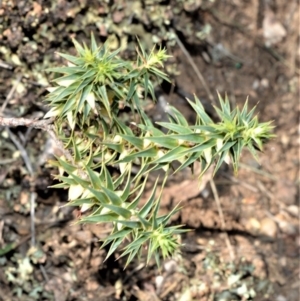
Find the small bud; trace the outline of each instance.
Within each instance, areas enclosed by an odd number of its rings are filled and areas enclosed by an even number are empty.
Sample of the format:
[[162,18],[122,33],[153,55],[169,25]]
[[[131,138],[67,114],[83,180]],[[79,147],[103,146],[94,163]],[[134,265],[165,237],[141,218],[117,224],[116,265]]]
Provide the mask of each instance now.
[[83,194],[82,192],[81,198],[88,199],[89,198],[93,198],[94,196],[88,189],[84,189]]
[[93,205],[93,204],[86,203],[81,206],[81,210],[80,210],[82,213],[90,209]]
[[111,151],[106,151],[104,156],[104,160],[105,162],[109,162],[112,158],[112,157],[115,155],[110,152]]
[[73,131],[74,127],[75,129],[75,120],[73,118],[73,112],[71,111],[70,110],[67,114],[67,118],[69,125]]
[[224,159],[224,160],[229,166],[231,163],[231,158],[229,154],[227,154]]
[[211,148],[207,148],[203,151],[204,155],[204,156],[207,162],[211,162],[212,158],[212,152]]
[[161,150],[159,150],[157,154],[157,158],[160,158],[164,156],[166,154]]
[[58,89],[60,87],[50,87],[46,88],[47,91],[51,93]]
[[261,127],[256,127],[253,131],[253,133],[256,137],[260,135],[260,134],[264,132],[264,129]]
[[82,194],[84,190],[84,189],[81,185],[77,184],[78,185],[71,185],[68,192],[68,199],[72,201],[73,200],[75,200],[79,198]]
[[91,92],[87,95],[86,100],[92,109],[95,111],[95,94],[92,92]]
[[152,141],[146,138],[148,137],[152,136],[151,135],[149,131],[147,131],[144,137],[143,144],[143,148],[145,149],[151,145],[152,143]]
[[57,108],[52,108],[45,114],[44,119],[45,119],[58,116],[59,114],[60,116],[60,112],[61,110]]
[[221,139],[217,139],[216,143],[217,141],[216,146],[216,151],[218,152],[223,146],[223,140]]
[[[126,170],[128,165],[130,164],[129,162],[125,162],[123,163],[119,163],[119,166],[121,174],[125,173]],[[119,158],[120,160],[124,158],[129,154],[127,150],[124,150],[121,154]]]
[[[164,156],[166,154],[161,150],[159,150],[157,154],[157,158],[160,158]],[[165,164],[162,168],[166,173],[169,169],[169,164]]]
[[185,140],[181,139],[177,139],[179,140],[177,141],[179,146],[183,144],[184,144]]
[[68,87],[76,81],[74,80],[70,80],[63,79],[56,81],[57,84],[64,87]]
[[116,135],[113,140],[114,143],[121,143],[122,141],[122,137],[120,135]]

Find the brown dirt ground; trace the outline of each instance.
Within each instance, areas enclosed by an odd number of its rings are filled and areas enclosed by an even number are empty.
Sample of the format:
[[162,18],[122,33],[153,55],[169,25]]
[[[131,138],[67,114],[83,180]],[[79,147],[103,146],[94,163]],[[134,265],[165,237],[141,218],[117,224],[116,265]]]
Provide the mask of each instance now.
[[[265,46],[267,32],[276,37],[281,30],[273,27],[278,25],[263,5],[264,1],[253,0],[245,1],[230,1],[218,1],[207,10],[199,13],[204,23],[209,23],[213,29],[203,47],[185,44],[195,64],[205,79],[207,86],[215,97],[217,91],[223,96],[226,92],[233,105],[242,105],[249,95],[249,107],[257,105],[260,121],[274,120],[276,138],[267,144],[258,164],[246,151],[242,155],[240,173],[235,178],[230,168],[224,167],[214,180],[219,198],[213,192],[208,181],[200,195],[195,188],[197,184],[187,172],[173,179],[164,194],[162,211],[168,210],[178,202],[182,202],[183,209],[173,222],[182,223],[195,230],[182,237],[183,244],[182,256],[163,263],[161,272],[152,263],[147,267],[136,261],[123,271],[124,260],[114,261],[118,254],[104,262],[106,250],[99,250],[99,240],[110,230],[108,226],[96,225],[75,226],[76,212],[67,207],[60,208],[67,200],[63,191],[51,191],[47,187],[52,182],[49,169],[40,154],[51,148],[42,132],[19,129],[9,133],[1,129],[2,158],[6,163],[0,164],[0,248],[11,242],[16,242],[11,251],[0,257],[0,300],[107,300],[182,300],[218,300],[215,293],[226,289],[226,281],[221,280],[229,273],[228,264],[232,259],[238,269],[251,264],[256,268],[252,274],[244,277],[246,281],[256,282],[265,285],[253,300],[265,300],[288,301],[299,300],[299,179],[299,70],[300,58],[299,35],[299,4],[295,1],[271,1],[271,7],[277,20],[286,30],[284,38],[270,47]],[[0,93],[2,106],[12,87],[16,86],[17,90],[10,98],[5,113],[9,115],[18,112],[19,116],[40,116],[44,109],[39,101],[45,90],[17,67],[10,70],[2,56],[0,70]],[[36,242],[42,252],[31,257],[33,269],[25,282],[11,281],[7,278],[7,268],[14,268],[28,252],[32,238],[31,223],[29,214],[30,186],[36,191]],[[171,50],[178,63],[179,71],[176,82],[181,89],[204,99],[210,98],[180,47],[176,47]],[[6,36],[2,33],[2,41],[28,62],[29,66],[39,59],[19,46],[18,38],[26,33],[27,19],[21,22],[16,15],[12,14],[10,27],[6,28]],[[23,141],[37,174],[36,181],[33,186],[23,161],[8,138],[16,134]],[[189,117],[190,112],[184,100],[175,93],[166,96],[167,101],[181,108]],[[39,55],[53,51],[59,42],[70,38],[65,34],[59,34],[56,42],[49,45],[39,45]],[[205,269],[205,265],[217,261],[215,270]],[[220,202],[224,223],[220,217],[216,199]],[[17,297],[17,290],[23,289],[22,297]],[[222,46],[228,53],[218,51]],[[31,108],[26,113],[21,108]],[[223,300],[248,300],[231,298]]]

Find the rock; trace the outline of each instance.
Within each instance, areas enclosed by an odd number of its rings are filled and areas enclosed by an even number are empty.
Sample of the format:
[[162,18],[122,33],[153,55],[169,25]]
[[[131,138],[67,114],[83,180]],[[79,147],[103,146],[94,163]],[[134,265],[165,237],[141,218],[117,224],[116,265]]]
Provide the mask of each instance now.
[[260,231],[261,233],[270,237],[275,238],[277,234],[277,226],[276,222],[273,219],[266,217],[262,219],[260,223]]

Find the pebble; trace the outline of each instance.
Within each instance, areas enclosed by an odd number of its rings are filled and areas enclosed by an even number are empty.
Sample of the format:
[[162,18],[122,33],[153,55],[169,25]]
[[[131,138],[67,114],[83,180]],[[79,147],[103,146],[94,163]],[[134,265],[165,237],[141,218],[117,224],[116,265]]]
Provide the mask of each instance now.
[[287,207],[287,209],[288,213],[292,215],[292,216],[299,217],[299,207],[295,205],[291,205]]
[[260,225],[260,231],[261,233],[270,237],[275,238],[277,234],[277,226],[276,222],[273,219],[266,217],[262,219]]

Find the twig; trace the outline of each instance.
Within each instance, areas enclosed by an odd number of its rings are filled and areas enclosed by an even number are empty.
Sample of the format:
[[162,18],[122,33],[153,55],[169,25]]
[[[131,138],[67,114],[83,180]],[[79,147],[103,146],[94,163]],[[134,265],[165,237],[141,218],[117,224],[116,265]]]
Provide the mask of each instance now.
[[25,149],[22,144],[21,144],[16,136],[10,131],[8,127],[6,127],[6,130],[9,134],[10,138],[20,152],[21,155],[23,159],[27,169],[30,175],[33,176],[34,174],[33,168],[27,153]]
[[[261,192],[265,194],[269,199],[270,200],[275,200],[276,202],[276,199],[273,194],[269,191],[261,181],[257,180],[257,185],[260,191]],[[279,203],[280,205],[280,202]]]
[[36,196],[35,192],[32,191],[30,195],[30,217],[31,225],[30,223],[31,229],[31,246],[35,246],[36,244],[36,239],[35,234],[36,236],[35,225],[35,202]]
[[223,174],[222,172],[222,176],[223,176],[227,178],[232,182],[236,184],[238,184],[244,187],[249,190],[254,192],[258,192],[259,190],[253,186],[248,183],[245,182],[237,179],[232,176],[229,175],[224,172]]
[[16,90],[16,89],[22,78],[22,75],[19,75],[17,78],[16,82],[15,83],[10,90],[10,91],[7,96],[3,104],[2,105],[0,112],[0,114],[1,116],[6,107],[9,101],[12,97]]
[[0,126],[13,127],[21,126],[30,127],[41,129],[48,131],[50,128],[51,126],[49,125],[53,122],[54,118],[47,119],[43,120],[38,120],[23,118],[5,117],[1,117],[0,115]]
[[[26,167],[32,179],[34,176],[34,171],[28,155],[26,150],[22,144],[14,134],[10,131],[9,126],[14,125],[15,127],[16,123],[17,119],[13,118],[6,118],[0,117],[0,119],[3,123],[2,125],[6,126],[6,130],[9,134],[10,138],[20,152],[21,155],[24,161]],[[31,246],[35,246],[36,242],[35,235],[35,221],[34,223],[35,217],[35,194],[32,190],[30,196],[30,206],[31,240]],[[9,101],[13,96],[18,85],[22,78],[22,75],[18,76],[18,77],[16,82],[11,89],[4,102],[1,108],[0,113],[1,114],[2,114],[6,107]],[[22,117],[21,121],[26,121]]]
[[45,281],[48,282],[49,282],[49,278],[47,273],[43,265],[41,264],[39,264],[39,267],[43,276]]
[[[11,70],[14,68],[6,63],[4,63],[1,59],[0,61],[0,67],[3,68]],[[0,7],[1,5],[1,0],[0,2]]]
[[[15,135],[10,131],[8,127],[6,127],[6,129],[10,136],[10,138],[16,146],[20,152],[25,164],[27,169],[29,173],[32,178],[34,177],[34,171],[31,163],[26,150]],[[34,223],[35,217],[35,192],[32,191],[30,195],[30,217],[31,237],[31,246],[35,246],[36,242],[35,235],[35,221]]]
[[226,226],[223,213],[220,202],[217,190],[214,182],[213,179],[210,179],[210,185],[216,202],[219,215],[221,222],[221,226],[224,231],[225,235],[225,240],[229,253],[231,260],[234,261],[235,257],[232,245],[231,245],[228,234],[225,230],[226,228]]
[[0,245],[2,246],[4,243],[3,236],[2,238],[3,233],[4,221],[2,220],[0,220]]
[[243,163],[239,163],[240,167],[250,170],[265,177],[273,180],[276,181],[278,180],[278,178],[269,173],[254,167],[248,165]]
[[202,84],[211,102],[216,105],[215,99],[214,98],[206,82],[199,69],[194,62],[191,56],[173,29],[172,31],[179,46],[187,58],[194,71],[197,76]]
[[48,132],[48,133],[55,142],[56,144],[62,151],[67,160],[68,160],[73,164],[75,164],[72,156],[69,151],[65,149],[62,142],[58,139],[57,138],[53,130],[53,127],[51,123],[53,122],[55,118],[53,118],[42,120],[37,120],[24,118],[2,117],[0,115],[0,126],[12,127],[16,127],[21,126],[30,127],[34,128],[41,129]]

